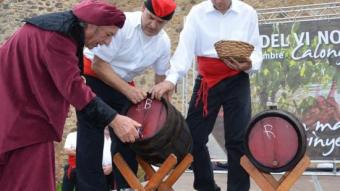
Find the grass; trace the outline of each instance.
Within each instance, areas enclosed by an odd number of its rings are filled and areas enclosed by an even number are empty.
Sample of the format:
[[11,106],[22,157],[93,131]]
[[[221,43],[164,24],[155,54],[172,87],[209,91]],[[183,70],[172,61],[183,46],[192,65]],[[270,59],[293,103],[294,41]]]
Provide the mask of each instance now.
[[57,183],[56,190],[57,191],[61,191],[61,183]]

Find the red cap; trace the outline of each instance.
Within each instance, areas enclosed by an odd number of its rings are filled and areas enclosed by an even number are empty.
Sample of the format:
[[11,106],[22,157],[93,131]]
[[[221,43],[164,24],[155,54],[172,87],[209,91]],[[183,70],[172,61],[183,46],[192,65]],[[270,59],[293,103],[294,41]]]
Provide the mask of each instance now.
[[146,7],[150,12],[159,17],[165,20],[170,20],[172,17],[174,13],[176,8],[176,4],[174,0],[144,0],[144,3]]
[[100,0],[83,0],[78,4],[73,7],[73,14],[81,20],[87,23],[99,26],[112,26],[114,25],[120,28],[122,28],[124,24],[125,20],[125,16],[123,12],[112,5],[104,1]]

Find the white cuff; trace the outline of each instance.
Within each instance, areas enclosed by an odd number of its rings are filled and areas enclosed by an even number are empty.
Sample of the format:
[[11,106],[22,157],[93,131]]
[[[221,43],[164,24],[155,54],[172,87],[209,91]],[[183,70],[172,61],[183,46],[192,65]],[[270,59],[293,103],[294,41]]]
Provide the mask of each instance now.
[[179,77],[180,76],[176,73],[171,73],[173,74],[169,74],[167,75],[165,80],[170,82],[174,84],[175,86]]

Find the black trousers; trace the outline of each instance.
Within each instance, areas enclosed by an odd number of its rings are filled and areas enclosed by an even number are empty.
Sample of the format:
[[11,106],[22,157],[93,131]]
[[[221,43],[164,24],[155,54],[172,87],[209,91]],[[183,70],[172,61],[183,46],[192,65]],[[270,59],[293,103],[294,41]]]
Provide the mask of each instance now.
[[197,77],[189,107],[188,115],[186,120],[189,126],[193,139],[193,151],[194,161],[192,165],[194,174],[194,188],[201,191],[208,191],[221,190],[215,183],[212,166],[207,146],[208,138],[213,129],[220,107],[223,107],[224,113],[224,127],[225,147],[227,151],[228,163],[228,178],[227,185],[228,191],[248,191],[250,186],[249,176],[246,172],[240,165],[240,158],[244,153],[244,138],[247,125],[251,117],[251,108],[250,87],[248,74],[244,73],[237,74],[238,75],[225,79],[209,90],[208,99],[208,115],[203,118],[203,105],[201,101],[197,106],[195,106],[197,95],[201,82],[201,76]]
[[74,191],[74,190],[76,187],[77,182],[76,179],[76,169],[72,169],[70,173],[70,176],[67,175],[69,166],[68,164],[64,166],[64,173],[62,185],[62,191]]
[[113,172],[108,175],[106,175],[107,185],[107,186],[110,191],[115,189],[115,182]]
[[[78,122],[77,145],[77,174],[79,187],[81,191],[102,191],[107,190],[107,182],[102,169],[102,160],[104,140],[104,134],[103,129],[91,127],[84,119],[77,115]],[[107,85],[97,78],[86,76],[87,85],[106,103],[118,112],[120,112],[129,102],[126,96]],[[121,142],[116,136],[111,128],[109,128],[112,142],[111,149],[111,153],[114,154],[120,152],[125,160],[133,171],[137,174],[138,166],[135,153],[130,149],[128,145]],[[113,173],[116,185],[118,189],[123,188],[128,188],[129,186],[117,168],[113,164]]]

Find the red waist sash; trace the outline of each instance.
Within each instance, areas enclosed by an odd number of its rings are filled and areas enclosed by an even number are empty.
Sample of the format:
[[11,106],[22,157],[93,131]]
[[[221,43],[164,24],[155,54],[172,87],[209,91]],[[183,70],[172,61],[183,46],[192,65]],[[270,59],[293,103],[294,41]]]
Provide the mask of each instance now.
[[96,75],[94,71],[92,69],[92,61],[86,57],[84,56],[83,56],[84,72],[84,74],[91,76],[96,77]]
[[198,71],[199,73],[202,77],[202,79],[200,87],[196,101],[196,107],[201,99],[202,99],[203,105],[203,114],[205,117],[208,113],[208,95],[209,89],[213,87],[217,84],[224,79],[234,76],[240,73],[240,71],[229,68],[223,61],[217,58],[214,58],[198,56],[197,58],[198,66]]
[[[88,58],[84,56],[83,58],[84,68],[84,74],[89,76],[96,77],[96,75],[94,71],[92,69],[92,61]],[[130,81],[132,82],[126,82],[132,86],[136,86],[135,85],[134,81]]]

